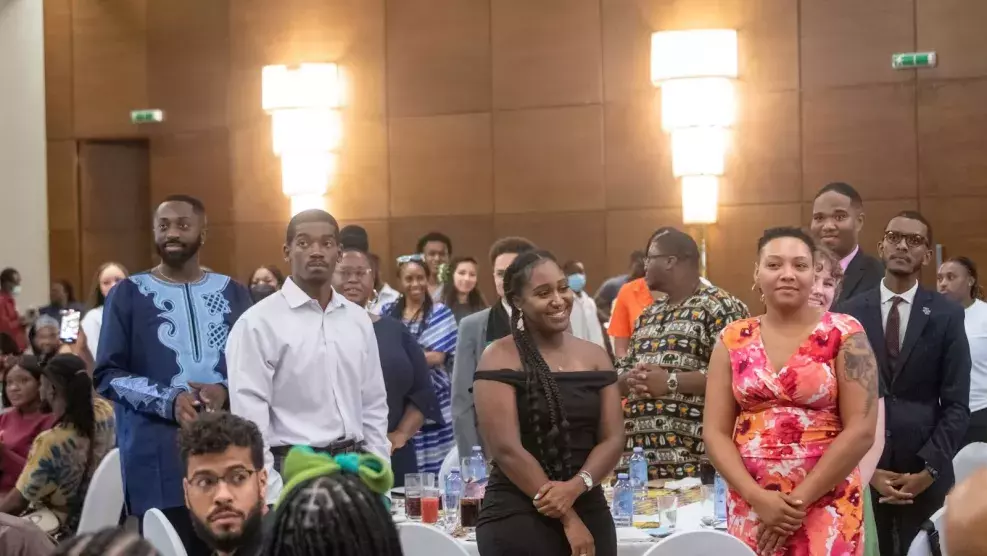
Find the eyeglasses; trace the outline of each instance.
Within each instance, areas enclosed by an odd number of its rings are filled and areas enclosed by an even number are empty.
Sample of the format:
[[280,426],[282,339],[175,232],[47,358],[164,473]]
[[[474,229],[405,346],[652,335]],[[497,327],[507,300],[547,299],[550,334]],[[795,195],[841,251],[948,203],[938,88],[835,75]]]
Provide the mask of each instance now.
[[214,493],[220,482],[226,483],[230,488],[238,488],[244,485],[249,478],[257,471],[253,469],[238,468],[228,470],[223,476],[218,476],[214,474],[205,472],[197,474],[188,481],[198,491],[203,494],[208,495]]
[[928,245],[928,241],[922,234],[912,234],[893,231],[886,231],[884,235],[884,241],[885,241],[892,245],[897,245],[904,239],[908,247],[916,247]]
[[643,259],[645,266],[656,260],[663,258],[674,258],[678,256],[674,255],[658,254],[656,255],[646,254]]
[[356,279],[358,280],[372,274],[372,269],[368,268],[343,268],[337,267],[335,270],[335,274],[344,280]]

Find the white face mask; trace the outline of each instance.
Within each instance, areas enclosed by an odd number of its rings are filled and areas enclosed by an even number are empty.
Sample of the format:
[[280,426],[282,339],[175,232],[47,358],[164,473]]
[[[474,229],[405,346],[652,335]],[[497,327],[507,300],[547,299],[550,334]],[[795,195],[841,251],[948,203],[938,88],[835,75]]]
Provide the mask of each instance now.
[[21,292],[21,285],[17,285],[13,287],[12,291],[12,295],[15,296],[19,296]]

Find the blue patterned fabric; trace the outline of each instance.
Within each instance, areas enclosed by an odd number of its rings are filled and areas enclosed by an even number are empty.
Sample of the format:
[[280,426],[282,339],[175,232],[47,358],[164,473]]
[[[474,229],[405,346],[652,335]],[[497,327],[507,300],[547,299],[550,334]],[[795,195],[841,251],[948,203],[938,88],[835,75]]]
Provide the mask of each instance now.
[[[453,422],[451,412],[451,379],[444,366],[430,368],[430,377],[444,422],[440,424],[428,418],[414,438],[419,472],[438,473],[445,457],[454,445]],[[436,303],[427,318],[424,329],[420,330],[422,321],[403,321],[425,352],[438,352],[446,354],[448,364],[454,356],[458,333],[458,326],[451,310],[441,303]],[[382,314],[389,314],[393,306],[385,306],[382,310]]]
[[127,499],[132,513],[139,515],[151,508],[167,508],[184,506],[182,479],[184,475],[177,448],[177,424],[174,414],[174,402],[180,393],[189,390],[189,382],[226,384],[227,372],[224,351],[227,336],[232,325],[251,304],[247,289],[224,275],[207,272],[199,282],[187,284],[165,282],[148,273],[141,273],[119,283],[111,291],[105,305],[94,379],[98,393],[114,402],[117,422],[117,442],[120,449]]

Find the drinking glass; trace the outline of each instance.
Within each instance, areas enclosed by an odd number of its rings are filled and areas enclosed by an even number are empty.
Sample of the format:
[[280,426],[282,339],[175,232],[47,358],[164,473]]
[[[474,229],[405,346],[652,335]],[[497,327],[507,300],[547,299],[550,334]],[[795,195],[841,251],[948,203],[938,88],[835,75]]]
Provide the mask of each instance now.
[[440,490],[435,487],[423,486],[421,501],[421,519],[423,523],[432,524],[438,523],[439,519],[440,497]]
[[678,496],[674,494],[670,494],[660,496],[657,501],[657,507],[659,515],[659,523],[661,527],[666,527],[671,530],[676,529],[677,516]]
[[703,517],[713,519],[714,509],[715,487],[716,486],[704,484],[701,487],[701,500]]
[[424,478],[422,473],[410,473],[405,475],[405,504],[406,514],[409,520],[418,521],[422,520],[422,504],[423,486]]

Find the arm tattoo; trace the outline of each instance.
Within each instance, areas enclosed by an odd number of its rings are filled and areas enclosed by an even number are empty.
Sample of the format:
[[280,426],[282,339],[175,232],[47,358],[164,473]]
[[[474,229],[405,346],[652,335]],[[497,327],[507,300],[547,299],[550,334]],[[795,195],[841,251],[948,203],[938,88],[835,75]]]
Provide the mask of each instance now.
[[850,336],[842,346],[841,351],[843,358],[843,372],[845,380],[855,382],[861,385],[867,393],[867,399],[864,410],[865,415],[869,414],[878,396],[878,372],[876,360],[869,342],[865,334],[857,333]]

